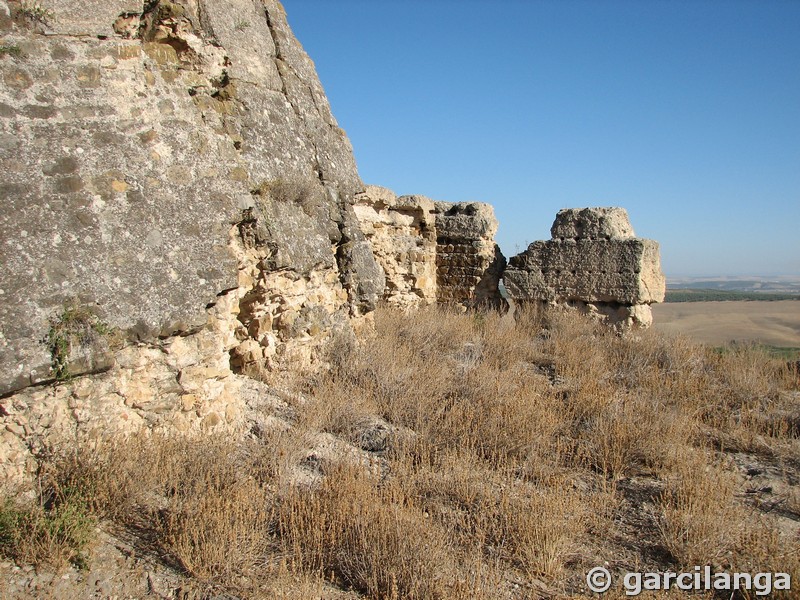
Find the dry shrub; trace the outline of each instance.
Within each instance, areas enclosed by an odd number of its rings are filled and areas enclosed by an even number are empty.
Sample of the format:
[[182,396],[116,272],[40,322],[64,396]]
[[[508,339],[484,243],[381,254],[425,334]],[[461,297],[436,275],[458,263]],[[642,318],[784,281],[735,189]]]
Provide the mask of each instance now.
[[328,476],[319,489],[312,492],[292,489],[281,503],[280,532],[292,565],[296,568],[336,578],[373,598],[451,598],[455,571],[444,531],[426,521],[425,515],[411,504],[409,499],[391,489],[381,489],[362,471],[351,468],[339,468]]
[[93,539],[96,520],[87,508],[87,502],[77,490],[67,490],[50,488],[42,493],[35,502],[19,498],[6,498],[0,506],[0,555],[11,559],[20,564],[48,565],[57,569],[69,561],[80,568],[86,560],[85,552]]
[[580,493],[566,480],[551,478],[548,485],[535,485],[519,480],[510,474],[493,470],[464,454],[453,453],[439,458],[438,464],[421,468],[406,465],[401,479],[413,482],[414,492],[427,513],[446,530],[467,550],[475,550],[489,561],[505,561],[530,577],[556,580],[562,576],[565,565],[579,554],[592,525],[602,515],[601,494]]
[[[665,545],[674,557],[679,567],[690,571],[695,565],[711,565],[714,569],[755,574],[759,572],[788,572],[795,578],[800,574],[800,562],[796,542],[791,539],[794,534],[783,532],[774,518],[742,504],[736,498],[739,492],[737,478],[721,463],[698,452],[685,452],[682,461],[674,465],[676,475],[668,481],[660,503],[662,512],[661,531]],[[774,593],[773,597],[792,597]]]
[[255,598],[267,598],[277,600],[341,600],[354,598],[354,596],[343,592],[332,584],[317,576],[297,570],[293,571],[283,561],[270,567],[268,577],[261,577],[259,581],[259,591]]
[[[740,483],[724,451],[743,448],[785,468],[784,479],[794,481],[799,456],[797,382],[783,364],[754,349],[737,347],[723,353],[649,332],[621,337],[575,315],[522,310],[514,321],[491,312],[459,314],[435,306],[412,313],[384,310],[376,313],[374,334],[360,341],[335,336],[328,356],[331,369],[301,384],[309,401],[293,405],[292,427],[263,432],[259,441],[236,442],[216,437],[191,440],[153,436],[80,449],[53,466],[61,489],[79,490],[89,512],[135,531],[146,547],[211,589],[242,595],[295,598],[324,596],[332,582],[373,598],[485,598],[577,596],[585,571],[607,559],[653,571],[709,564],[727,569],[787,571],[799,578],[797,546],[776,516],[759,516],[743,502]],[[326,456],[323,469],[303,479],[303,464],[324,431],[354,445],[339,457]],[[374,458],[381,464],[380,478],[365,468]],[[780,510],[797,510],[796,493]],[[371,439],[377,422],[386,438]]]
[[709,463],[701,452],[686,450],[674,466],[675,474],[667,483],[660,502],[662,513],[661,532],[665,545],[680,566],[687,567],[710,564],[716,567],[729,567],[732,553],[738,546],[748,510],[734,502],[734,494],[737,488],[737,478],[720,464]]
[[767,454],[791,456],[792,440],[798,438],[792,415],[797,409],[797,398],[784,393],[792,388],[792,380],[784,361],[771,356],[762,347],[751,345],[732,345],[721,349],[696,348],[696,352],[701,356],[705,369],[700,377],[680,377],[684,386],[691,386],[686,396],[701,401],[696,408],[698,421],[709,428],[705,433],[715,445],[725,450],[739,450]]
[[245,448],[221,437],[198,438],[173,438],[154,435],[134,437],[122,442],[108,442],[90,447],[85,446],[70,455],[56,460],[54,468],[72,488],[82,490],[90,500],[91,511],[135,532],[149,548],[169,563],[204,583],[239,589],[238,582],[264,564],[267,549],[272,541],[274,496],[269,487],[271,473]]
[[252,577],[254,571],[264,565],[266,553],[271,543],[272,515],[272,499],[268,491],[256,481],[248,480],[231,485],[209,480],[200,495],[171,499],[167,507],[158,513],[154,529],[161,546],[188,573],[202,581],[234,585],[243,577]]

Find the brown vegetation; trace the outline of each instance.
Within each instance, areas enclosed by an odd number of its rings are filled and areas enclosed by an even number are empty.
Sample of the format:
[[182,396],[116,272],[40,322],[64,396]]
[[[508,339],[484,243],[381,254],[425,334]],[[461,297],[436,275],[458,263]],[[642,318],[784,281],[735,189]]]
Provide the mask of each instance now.
[[[136,535],[142,551],[159,556],[206,590],[226,591],[244,597],[320,597],[329,583],[367,598],[496,598],[589,597],[583,577],[590,568],[607,563],[611,572],[679,570],[707,564],[718,570],[781,571],[800,577],[797,528],[800,406],[796,376],[780,361],[749,347],[722,353],[653,332],[622,338],[571,315],[523,313],[516,322],[492,313],[455,314],[439,308],[410,313],[378,311],[375,334],[359,344],[333,343],[328,373],[296,383],[306,400],[293,406],[291,428],[261,432],[247,440],[143,438],[79,449],[52,462],[43,477],[50,489],[82,490],[86,514]],[[752,493],[746,462],[750,457],[781,473],[770,492]],[[26,530],[1,548],[17,560],[42,560],[31,547],[40,538]],[[313,453],[314,440],[326,434],[348,450],[332,454]],[[68,553],[58,551],[50,558],[69,559]],[[313,477],[298,477],[298,464]]]

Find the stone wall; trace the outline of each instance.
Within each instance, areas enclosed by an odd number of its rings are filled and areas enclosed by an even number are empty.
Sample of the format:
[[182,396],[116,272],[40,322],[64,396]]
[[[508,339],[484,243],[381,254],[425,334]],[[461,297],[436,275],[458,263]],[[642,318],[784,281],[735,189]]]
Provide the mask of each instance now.
[[354,209],[361,228],[386,276],[386,284],[382,299],[392,306],[411,307],[434,303],[437,299],[437,243],[435,202],[423,196],[398,196],[388,189],[375,186],[367,186],[364,193],[358,195]]
[[464,307],[488,306],[499,307],[502,301],[497,287],[505,265],[505,260],[494,240],[498,225],[492,208],[489,204],[435,202],[423,196],[397,196],[389,189],[368,185],[365,192],[357,196],[355,211],[359,224],[387,277],[383,298],[390,306],[413,307],[436,302]]
[[582,311],[599,315],[608,321],[624,328],[649,326],[653,322],[649,304],[664,301],[665,281],[661,268],[658,242],[651,240],[636,238],[625,209],[619,208],[585,208],[581,209],[564,209],[559,212],[551,229],[552,240],[533,242],[525,252],[511,258],[504,275],[504,282],[510,296],[514,301],[523,302],[533,301],[575,307]]
[[450,303],[467,307],[484,307],[499,308],[503,303],[498,286],[507,262],[494,240],[498,225],[491,205],[475,202],[455,203],[437,202],[435,206],[436,214],[438,301],[442,303]]
[[356,221],[352,205],[355,193],[362,189],[349,142],[334,119],[312,63],[290,31],[278,0],[198,0],[147,2],[123,0],[40,0],[42,19],[27,16],[20,1],[0,0],[0,36],[4,45],[19,50],[0,57],[0,256],[4,267],[0,275],[0,458],[6,466],[0,479],[30,472],[32,457],[56,439],[80,440],[96,435],[164,426],[181,432],[240,427],[242,374],[263,378],[285,369],[298,370],[320,359],[319,350],[332,335],[349,334],[368,318],[384,288],[384,275]]
[[51,448],[90,441],[105,436],[127,435],[144,429],[183,432],[209,433],[224,429],[230,431],[243,427],[243,402],[240,394],[241,378],[231,371],[228,352],[239,343],[235,338],[237,299],[235,294],[223,295],[207,315],[207,326],[194,334],[172,337],[147,343],[128,344],[114,352],[115,365],[106,372],[88,376],[68,378],[54,385],[32,386],[0,399],[0,485],[20,481],[36,472],[37,458],[48,454]]
[[[30,19],[19,2],[0,0],[0,32],[4,44],[20,50],[0,59],[0,149],[0,251],[4,268],[0,275],[0,395],[54,379],[53,356],[45,340],[68,305],[90,311],[106,328],[123,332],[127,339],[147,342],[204,328],[205,307],[236,288],[263,328],[267,312],[273,317],[275,339],[257,335],[256,343],[265,342],[262,363],[273,359],[296,338],[299,345],[371,310],[383,288],[382,275],[353,217],[352,198],[361,187],[348,139],[336,124],[312,63],[290,31],[278,1],[212,0],[161,2],[41,0],[43,19]],[[230,234],[258,227],[257,246],[240,249]],[[88,371],[109,365],[104,358],[82,362]],[[294,313],[315,314],[303,328]],[[244,332],[252,330],[251,315],[243,310]]]

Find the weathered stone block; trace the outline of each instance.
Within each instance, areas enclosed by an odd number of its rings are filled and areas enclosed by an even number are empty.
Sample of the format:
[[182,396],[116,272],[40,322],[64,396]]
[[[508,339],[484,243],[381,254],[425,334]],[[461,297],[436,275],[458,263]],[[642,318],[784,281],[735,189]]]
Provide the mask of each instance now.
[[498,223],[494,215],[494,208],[487,203],[473,202],[452,203],[448,202],[435,202],[437,237],[454,241],[471,242],[485,239],[492,240],[497,231]]
[[582,300],[588,302],[616,302],[622,304],[645,304],[664,301],[664,280],[657,266],[659,262],[659,247],[657,241],[634,238],[625,240],[601,241],[597,240],[539,241],[532,243],[526,252],[512,258],[503,278],[511,297],[539,299],[549,301]]
[[665,292],[665,279],[660,267],[659,246],[655,241],[633,237],[633,231],[624,208],[601,208],[565,209],[559,212],[551,230],[553,240],[533,242],[525,252],[511,258],[504,274],[504,284],[511,298],[516,301],[525,302],[535,301],[568,306],[603,317],[610,322],[629,326],[648,327],[651,321],[649,304],[663,301]]
[[587,239],[592,240],[625,239],[635,237],[627,212],[624,208],[616,207],[603,207],[599,208],[563,209],[558,212],[551,230],[552,239]]

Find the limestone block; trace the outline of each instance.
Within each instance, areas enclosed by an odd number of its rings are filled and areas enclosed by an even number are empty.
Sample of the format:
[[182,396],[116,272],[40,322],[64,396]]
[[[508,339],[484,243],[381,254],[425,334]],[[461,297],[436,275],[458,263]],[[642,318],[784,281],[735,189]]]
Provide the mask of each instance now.
[[538,241],[531,244],[526,252],[511,258],[504,275],[505,285],[512,297],[522,299],[528,298],[549,301],[578,299],[588,302],[615,302],[623,304],[646,304],[663,301],[665,285],[659,266],[659,247],[656,241],[636,238],[604,241],[596,240]]
[[142,13],[142,2],[134,0],[84,0],[78,5],[72,0],[38,0],[37,4],[51,15],[46,21],[48,30],[62,35],[113,36],[115,32],[113,28],[114,24],[120,15]]
[[491,206],[483,203],[457,203],[435,202],[423,196],[410,195],[398,197],[388,189],[368,185],[364,193],[357,195],[354,211],[378,261],[387,275],[383,298],[389,305],[412,307],[439,301],[464,306],[484,304],[498,306],[502,301],[497,287],[506,261],[493,241],[498,225]]
[[563,209],[559,211],[551,229],[552,239],[592,239],[596,240],[613,239],[625,239],[635,237],[627,212],[624,208],[614,207],[601,207],[599,208]]
[[498,223],[494,215],[494,208],[489,204],[477,202],[452,203],[447,202],[436,202],[436,228],[438,237],[453,240],[471,241],[476,240],[493,240],[498,228]]
[[423,196],[406,196],[398,197],[390,190],[376,186],[367,186],[364,192],[356,196],[354,211],[359,227],[363,231],[371,251],[384,271],[386,282],[382,294],[383,299],[392,306],[411,307],[434,302],[436,297],[435,276],[435,233],[434,202]]
[[665,293],[665,279],[660,266],[659,246],[655,241],[635,237],[625,210],[620,208],[600,208],[564,209],[559,212],[551,230],[553,240],[533,242],[525,252],[511,258],[503,276],[506,289],[513,300],[523,302],[540,302],[572,307],[586,313],[598,315],[607,321],[620,324],[624,327],[647,327],[652,323],[651,303],[663,301]]

